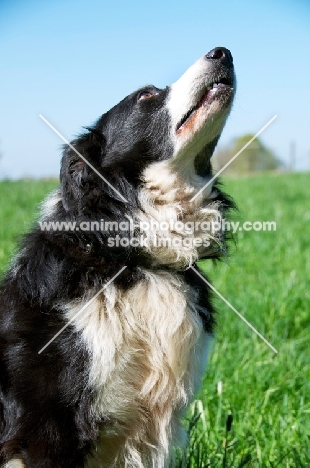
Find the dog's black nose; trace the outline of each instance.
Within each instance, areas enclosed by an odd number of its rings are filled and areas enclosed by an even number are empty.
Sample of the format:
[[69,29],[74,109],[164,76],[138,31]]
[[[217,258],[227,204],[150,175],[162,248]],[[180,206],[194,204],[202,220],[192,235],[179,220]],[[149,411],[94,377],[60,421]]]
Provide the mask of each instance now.
[[232,67],[233,65],[233,58],[231,52],[227,49],[223,47],[217,47],[208,52],[205,57],[209,60],[217,60],[227,67]]

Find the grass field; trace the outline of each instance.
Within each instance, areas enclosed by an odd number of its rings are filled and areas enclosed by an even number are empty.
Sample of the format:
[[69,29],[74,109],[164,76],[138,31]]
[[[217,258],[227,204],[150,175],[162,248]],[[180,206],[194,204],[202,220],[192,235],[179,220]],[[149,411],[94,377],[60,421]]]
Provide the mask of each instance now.
[[[310,243],[309,239],[310,209],[310,174],[261,175],[248,178],[230,179],[225,182],[226,189],[236,200],[241,212],[234,217],[241,221],[277,221],[277,232],[251,231],[239,231],[236,237],[237,245],[232,248],[230,259],[218,265],[204,263],[203,268],[208,274],[217,290],[265,336],[280,353],[276,354],[249,329],[221,299],[216,300],[219,311],[218,327],[210,363],[203,387],[189,414],[191,439],[187,457],[182,466],[187,468],[258,467],[310,467]],[[21,231],[27,230],[37,211],[37,204],[57,183],[52,181],[28,181],[12,182],[2,181],[0,185],[0,271],[4,271],[15,248],[17,238]],[[233,426],[226,432],[226,419],[229,414],[233,414]]]

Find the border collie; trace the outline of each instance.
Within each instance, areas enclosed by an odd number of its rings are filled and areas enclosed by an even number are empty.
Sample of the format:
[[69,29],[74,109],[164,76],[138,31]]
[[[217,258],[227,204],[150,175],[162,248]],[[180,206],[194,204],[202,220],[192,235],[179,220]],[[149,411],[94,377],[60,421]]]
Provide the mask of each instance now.
[[213,229],[212,223],[222,219],[233,204],[212,179],[211,157],[231,108],[235,91],[233,60],[230,51],[220,46],[206,54],[190,67],[178,81],[162,90],[149,85],[129,95],[64,148],[59,188],[45,200],[39,222],[24,238],[19,252],[2,282],[0,295],[0,467],[12,468],[162,468],[171,463],[173,448],[187,443],[181,420],[199,385],[205,365],[214,326],[214,310],[208,288],[197,272],[196,260],[220,258],[225,251],[225,233],[223,229]]

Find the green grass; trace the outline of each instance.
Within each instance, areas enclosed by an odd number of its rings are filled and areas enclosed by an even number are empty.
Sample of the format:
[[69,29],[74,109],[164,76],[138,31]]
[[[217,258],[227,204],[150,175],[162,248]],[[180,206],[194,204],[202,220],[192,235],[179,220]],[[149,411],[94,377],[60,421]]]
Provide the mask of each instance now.
[[[238,232],[237,246],[228,262],[215,266],[204,263],[203,268],[209,275],[218,291],[268,339],[279,352],[276,356],[219,298],[216,302],[220,312],[216,340],[202,391],[199,396],[199,407],[191,412],[201,412],[192,437],[193,454],[186,467],[237,467],[241,466],[262,467],[310,467],[310,282],[310,251],[309,234],[310,212],[310,174],[289,174],[285,175],[263,175],[226,181],[226,189],[235,199],[240,209],[239,221],[277,221],[277,232]],[[234,417],[233,429],[228,433],[228,446],[225,465],[224,461],[225,419],[230,412]],[[220,395],[217,390],[218,382],[222,382],[223,391]],[[201,461],[196,463],[200,452]],[[246,463],[245,456],[251,459]]]
[[54,189],[58,185],[56,180],[33,180],[11,181],[0,181],[0,276],[6,268],[10,258],[16,249],[21,233],[25,232],[30,229],[31,224],[37,217],[39,210],[39,204],[43,199],[47,193]]
[[[216,338],[203,387],[189,413],[191,440],[186,459],[183,463],[184,468],[262,467],[273,468],[310,467],[310,249],[309,234],[310,212],[310,174],[262,175],[248,178],[230,179],[225,182],[226,190],[235,198],[241,212],[235,218],[241,221],[277,221],[277,232],[250,231],[237,233],[237,246],[232,249],[231,258],[215,267],[211,262],[202,264],[217,290],[265,336],[280,351],[276,356],[220,299],[216,300],[219,313]],[[17,236],[28,228],[36,213],[36,204],[55,186],[56,182],[30,181],[0,183],[0,270],[4,270],[15,247]],[[230,431],[226,431],[226,421],[228,414],[232,414],[234,421]],[[217,390],[222,382],[222,393]]]

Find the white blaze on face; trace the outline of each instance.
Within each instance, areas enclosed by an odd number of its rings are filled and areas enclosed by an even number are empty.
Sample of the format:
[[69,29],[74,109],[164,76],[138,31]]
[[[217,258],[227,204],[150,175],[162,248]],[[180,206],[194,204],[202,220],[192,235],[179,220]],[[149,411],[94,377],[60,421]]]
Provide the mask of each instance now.
[[[210,60],[203,56],[190,67],[175,83],[171,85],[170,94],[167,104],[172,123],[172,140],[174,144],[174,153],[173,158],[181,158],[185,151],[187,156],[189,153],[195,156],[209,143],[215,139],[221,133],[231,106],[225,106],[220,99],[213,99],[208,102],[205,98],[209,88],[217,81],[216,76],[216,65]],[[180,127],[180,124],[190,111],[194,111],[186,122]],[[210,98],[214,95],[213,91],[209,92]]]

